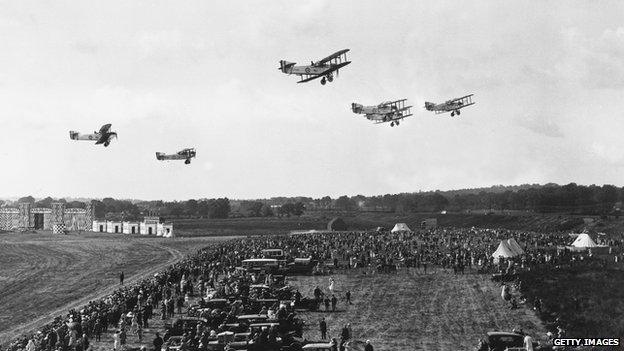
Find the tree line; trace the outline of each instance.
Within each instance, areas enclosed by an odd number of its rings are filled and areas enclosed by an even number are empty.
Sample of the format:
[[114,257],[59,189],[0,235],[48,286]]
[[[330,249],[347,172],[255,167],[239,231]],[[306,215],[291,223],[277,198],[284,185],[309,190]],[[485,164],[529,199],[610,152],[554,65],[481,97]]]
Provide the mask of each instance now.
[[[506,211],[525,211],[539,213],[602,214],[619,214],[621,205],[624,200],[624,188],[611,185],[591,185],[587,186],[571,183],[566,185],[548,184],[544,185],[498,186],[487,188],[393,194],[370,196],[359,195],[353,196],[344,195],[334,199],[328,196],[320,198],[302,197],[284,197],[256,200],[231,200],[225,198],[178,201],[141,201],[119,200],[109,197],[99,200],[92,200],[96,218],[113,218],[138,219],[143,216],[152,215],[170,218],[198,217],[205,218],[297,216],[307,211],[329,210],[346,211],[378,211],[404,213],[415,212],[437,212],[441,211],[462,212],[479,210]],[[47,198],[37,201],[31,196],[21,197],[17,202],[29,202],[35,207],[50,207],[52,202],[65,202],[66,206],[84,208],[84,202]],[[9,206],[17,204],[5,201],[0,205]]]

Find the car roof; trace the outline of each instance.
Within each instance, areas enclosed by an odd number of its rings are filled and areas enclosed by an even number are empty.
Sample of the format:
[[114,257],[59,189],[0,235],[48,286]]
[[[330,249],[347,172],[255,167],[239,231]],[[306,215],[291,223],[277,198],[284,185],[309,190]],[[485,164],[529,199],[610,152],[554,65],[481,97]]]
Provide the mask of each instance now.
[[259,258],[256,258],[252,259],[246,259],[241,262],[276,262],[279,260],[273,259]]
[[251,314],[247,315],[243,315],[236,317],[239,319],[250,319],[254,318],[261,319],[268,319],[268,315],[262,314]]
[[510,332],[492,331],[491,332],[487,332],[487,335],[490,336],[523,336],[523,335],[516,333]]
[[254,327],[273,326],[279,326],[279,323],[277,322],[267,322],[265,323],[254,323],[250,325],[250,327]]
[[199,317],[193,317],[183,316],[185,317],[181,317],[177,319],[175,320],[177,321],[198,321],[207,322],[207,319]]
[[302,348],[303,350],[321,348],[331,348],[332,344],[330,343],[312,343],[306,345]]

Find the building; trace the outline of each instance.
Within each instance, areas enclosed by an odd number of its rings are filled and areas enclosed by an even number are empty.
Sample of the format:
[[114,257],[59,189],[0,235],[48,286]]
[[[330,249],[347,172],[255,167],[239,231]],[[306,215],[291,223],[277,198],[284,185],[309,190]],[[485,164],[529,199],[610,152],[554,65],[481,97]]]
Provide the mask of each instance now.
[[173,237],[173,223],[161,223],[159,217],[148,216],[144,218],[144,220],[140,222],[126,221],[109,221],[93,220],[92,225],[92,230],[96,232],[132,234],[151,235],[165,237]]
[[139,222],[122,222],[122,230],[124,234],[138,234],[139,232],[140,227]]
[[90,203],[86,204],[84,209],[80,208],[65,208],[65,203],[52,203],[51,208],[32,208],[31,203],[20,203],[18,208],[8,207],[4,208],[0,208],[0,230],[51,230],[55,233],[63,233],[68,230],[77,231],[92,229],[92,223],[94,216],[94,211]]

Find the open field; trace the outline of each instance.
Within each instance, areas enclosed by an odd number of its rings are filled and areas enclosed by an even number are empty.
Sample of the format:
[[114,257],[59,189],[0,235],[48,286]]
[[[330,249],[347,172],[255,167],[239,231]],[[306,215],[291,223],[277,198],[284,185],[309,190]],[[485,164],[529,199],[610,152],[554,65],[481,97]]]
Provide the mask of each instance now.
[[[409,273],[405,271],[395,274],[380,274],[366,275],[359,269],[345,274],[332,275],[336,281],[335,291],[339,301],[335,312],[303,312],[298,315],[306,321],[304,337],[310,340],[321,341],[317,323],[323,317],[327,319],[329,336],[338,338],[343,324],[351,323],[355,339],[362,340],[370,339],[376,350],[424,350],[428,351],[447,350],[473,350],[486,331],[493,330],[508,330],[519,327],[541,340],[546,332],[535,314],[526,309],[509,310],[500,297],[498,284],[491,282],[486,275],[465,274],[457,275],[446,273],[441,269],[428,274],[417,273],[415,269]],[[298,276],[289,278],[289,282],[306,296],[313,296],[313,290],[317,285],[327,293],[329,276]],[[145,345],[149,348],[156,332],[162,332],[164,327],[159,308],[150,323],[150,327],[145,329],[142,343],[135,334],[128,334],[128,347]],[[113,344],[112,331],[103,335],[101,342],[92,341],[94,351],[109,351]],[[344,292],[351,289],[353,305],[345,306]]]
[[[521,328],[538,339],[543,339],[546,331],[533,312],[524,308],[510,310],[501,298],[498,284],[491,282],[486,275],[467,274],[457,275],[446,273],[442,269],[424,274],[412,269],[409,273],[405,271],[394,274],[362,274],[361,270],[356,273],[334,275],[336,295],[339,299],[338,312],[319,312],[307,312],[302,314],[308,327],[305,333],[311,339],[320,339],[318,324],[322,317],[326,318],[329,336],[339,338],[341,328],[347,323],[351,323],[355,339],[363,340],[370,339],[376,350],[473,350],[486,331],[495,330],[510,331],[514,328]],[[317,285],[327,293],[329,276],[295,277],[290,283],[300,289],[304,296],[313,296],[313,290]],[[353,305],[345,306],[344,299],[345,290],[351,290]]]
[[128,282],[153,273],[206,245],[225,238],[208,237],[164,239],[117,234],[91,233],[61,235],[53,235],[48,232],[36,233],[0,233],[0,290],[2,294],[0,301],[0,344],[21,333],[30,331],[74,307],[78,307],[97,297],[111,292],[118,283],[119,272],[123,271]]
[[566,267],[558,269],[541,269],[522,273],[523,289],[530,302],[536,296],[541,297],[544,305],[541,316],[548,324],[553,322],[554,316],[558,316],[565,324],[569,337],[603,337],[624,336],[624,321],[621,317],[624,313],[624,269],[611,267],[605,269],[582,267]]
[[351,230],[369,230],[380,226],[391,228],[398,222],[406,222],[412,229],[416,229],[425,218],[437,218],[438,226],[451,227],[466,227],[501,228],[542,232],[555,232],[559,231],[578,232],[586,228],[592,230],[608,233],[619,237],[624,230],[624,219],[593,217],[593,223],[585,223],[582,216],[551,214],[546,215],[525,213],[521,214],[467,214],[451,213],[447,214],[431,213],[415,213],[403,214],[379,212],[340,213],[328,212],[314,212],[298,217],[286,217],[211,219],[173,219],[177,236],[230,235],[252,235],[283,234],[295,230],[325,230],[329,221],[334,217],[339,216],[343,218]]

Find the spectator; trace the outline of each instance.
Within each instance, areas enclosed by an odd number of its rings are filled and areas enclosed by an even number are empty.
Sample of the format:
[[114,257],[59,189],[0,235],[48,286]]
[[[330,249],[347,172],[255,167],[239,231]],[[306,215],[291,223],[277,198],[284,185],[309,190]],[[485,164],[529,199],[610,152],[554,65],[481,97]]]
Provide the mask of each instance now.
[[332,311],[333,312],[335,312],[337,303],[337,297],[336,299],[335,295],[332,295],[331,301]]
[[162,338],[160,336],[157,332],[153,341],[154,351],[160,351],[162,346],[164,342]]
[[371,343],[370,344],[370,340],[366,340],[366,344],[364,350],[365,351],[374,351],[374,349]]
[[347,290],[345,294],[346,300],[346,302],[350,305],[352,305],[351,297],[351,293],[350,290]]
[[319,327],[321,335],[321,339],[323,340],[327,339],[327,324],[324,317],[323,317],[319,323]]
[[526,335],[524,338],[524,346],[526,350],[527,351],[532,351],[534,350],[533,345],[533,340],[531,336],[530,335]]
[[124,274],[122,270],[119,275],[119,279],[120,285],[123,285],[124,283]]

